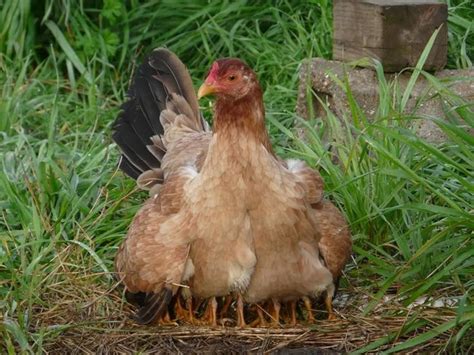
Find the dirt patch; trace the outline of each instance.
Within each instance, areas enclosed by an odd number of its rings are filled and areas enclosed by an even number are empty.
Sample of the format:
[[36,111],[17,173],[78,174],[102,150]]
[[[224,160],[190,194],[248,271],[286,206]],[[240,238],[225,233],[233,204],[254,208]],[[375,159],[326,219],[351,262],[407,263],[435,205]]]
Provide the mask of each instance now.
[[[244,352],[259,353],[265,352],[326,354],[351,352],[377,340],[373,350],[382,351],[455,318],[455,312],[448,308],[434,308],[423,306],[407,309],[392,298],[381,302],[380,306],[367,316],[362,314],[368,300],[361,290],[343,289],[335,305],[339,318],[334,321],[320,320],[313,324],[301,324],[295,327],[238,329],[233,327],[222,327],[212,328],[204,326],[175,325],[171,326],[139,326],[132,321],[133,307],[125,303],[119,290],[114,287],[107,289],[97,283],[96,286],[72,290],[52,290],[43,296],[50,302],[48,307],[37,307],[34,311],[32,326],[30,331],[34,333],[47,332],[49,336],[44,341],[43,346],[46,351],[53,354],[76,353],[132,353],[136,352],[153,353],[240,353]],[[419,351],[439,350],[449,339],[451,332],[444,332],[415,349]]]

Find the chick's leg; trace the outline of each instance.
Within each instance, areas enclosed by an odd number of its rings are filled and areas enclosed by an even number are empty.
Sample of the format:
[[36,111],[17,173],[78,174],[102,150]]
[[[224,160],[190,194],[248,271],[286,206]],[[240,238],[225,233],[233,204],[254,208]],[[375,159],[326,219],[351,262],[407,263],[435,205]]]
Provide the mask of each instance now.
[[194,317],[193,302],[193,297],[190,297],[186,299],[186,303],[188,314],[188,319],[189,323],[194,324],[196,323],[196,321]]
[[296,326],[297,322],[296,315],[296,307],[297,303],[296,300],[295,301],[291,301],[289,302],[290,312],[290,325],[295,326]]
[[182,302],[181,298],[183,298],[179,295],[176,301],[176,308],[175,306],[176,318],[179,320],[183,320],[186,322],[192,323],[191,322],[189,318],[188,310],[184,307],[183,307],[181,302]]
[[280,312],[281,306],[280,302],[276,299],[272,298],[273,309],[273,313],[271,317],[272,317],[272,321],[271,325],[274,327],[279,327],[280,325]]
[[179,325],[174,321],[172,321],[170,315],[168,311],[166,311],[162,316],[158,318],[158,325],[164,326],[171,325]]
[[309,323],[314,323],[316,320],[314,316],[312,306],[311,301],[309,297],[304,297],[303,299],[307,313],[307,321],[311,322]]
[[337,317],[333,311],[332,302],[332,298],[328,296],[327,296],[325,300],[325,303],[328,314],[328,320],[336,320],[337,318]]
[[[204,325],[217,326],[217,309],[218,305],[215,297],[208,298],[194,298],[193,301],[195,313],[199,315],[195,318],[193,314],[194,325]],[[201,309],[204,308],[204,310],[201,315]]]
[[227,295],[225,298],[225,299],[224,303],[220,312],[220,318],[224,318],[227,314],[227,312],[232,302],[233,298],[233,296],[231,295]]
[[264,313],[264,309],[258,304],[257,305],[257,312],[259,321],[259,325],[262,327],[266,327],[267,325],[267,324]]
[[245,328],[247,325],[245,321],[244,314],[244,304],[242,295],[239,294],[237,300],[237,327],[241,328]]
[[255,304],[255,305],[257,312],[258,318],[253,321],[250,323],[250,327],[265,327],[267,326],[267,322],[265,318],[264,311],[266,314],[266,312],[262,306],[263,305],[257,304]]
[[289,325],[294,326],[297,324],[296,315],[296,301],[289,301],[285,303],[284,313],[280,316],[284,322],[284,323]]
[[[186,322],[191,324],[195,324],[194,312],[193,303],[193,298],[191,293],[188,288],[180,288],[178,295],[176,299],[175,310],[177,320],[182,320]],[[185,306],[182,305],[184,301]]]
[[203,317],[201,318],[201,322],[204,324],[209,325],[213,327],[217,326],[217,301],[215,297],[211,297],[208,301]]
[[217,301],[215,297],[212,297],[209,302],[210,304],[208,307],[210,306],[210,316],[211,314],[210,321],[210,325],[214,327],[218,326],[217,325],[217,309],[218,305]]
[[327,290],[326,294],[325,303],[328,314],[328,320],[335,320],[338,318],[337,317],[333,311],[332,301],[334,296],[335,289],[334,285],[330,285]]

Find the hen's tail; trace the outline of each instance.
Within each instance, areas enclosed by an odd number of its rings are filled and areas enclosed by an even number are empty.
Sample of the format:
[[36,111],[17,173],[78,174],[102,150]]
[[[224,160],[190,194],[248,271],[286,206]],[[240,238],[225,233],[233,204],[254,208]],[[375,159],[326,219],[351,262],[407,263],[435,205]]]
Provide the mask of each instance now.
[[197,99],[192,84],[191,78],[185,66],[174,53],[164,48],[160,48],[153,51],[142,63],[135,75],[128,91],[129,100],[122,105],[122,110],[113,126],[113,139],[121,149],[122,155],[119,166],[126,174],[135,179],[147,171],[159,172],[162,159],[166,151],[166,143],[163,137],[166,133],[166,126],[177,117],[185,117],[185,125],[194,130],[205,130],[205,123],[200,114]]
[[165,288],[158,293],[146,293],[140,292],[136,293],[126,292],[125,296],[130,303],[135,304],[138,308],[134,318],[139,324],[149,324],[161,317],[167,311],[173,296],[173,292],[170,288]]

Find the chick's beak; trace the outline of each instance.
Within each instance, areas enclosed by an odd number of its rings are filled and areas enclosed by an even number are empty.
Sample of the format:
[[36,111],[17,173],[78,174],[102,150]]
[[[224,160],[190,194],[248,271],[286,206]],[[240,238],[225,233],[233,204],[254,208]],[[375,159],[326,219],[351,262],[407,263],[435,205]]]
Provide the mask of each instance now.
[[200,99],[205,96],[215,93],[217,91],[215,86],[212,84],[204,82],[200,87],[197,94],[198,98],[199,99]]

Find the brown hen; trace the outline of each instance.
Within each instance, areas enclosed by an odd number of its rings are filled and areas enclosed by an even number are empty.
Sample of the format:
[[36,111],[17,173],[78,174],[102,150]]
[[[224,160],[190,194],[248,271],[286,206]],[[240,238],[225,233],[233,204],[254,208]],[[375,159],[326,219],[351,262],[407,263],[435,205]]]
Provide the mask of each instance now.
[[[330,291],[337,273],[332,272],[330,261],[326,265],[320,256],[319,244],[326,232],[321,218],[332,218],[333,209],[322,200],[322,181],[319,175],[300,161],[282,161],[275,156],[266,129],[262,94],[256,75],[248,66],[238,59],[222,59],[214,63],[205,82],[198,92],[199,97],[211,94],[216,96],[213,133],[209,132],[205,121],[201,118],[189,75],[184,66],[174,54],[164,49],[158,49],[151,54],[140,68],[131,86],[130,97],[114,127],[114,139],[123,152],[120,168],[136,180],[141,187],[151,189],[151,196],[135,217],[116,258],[116,269],[128,292],[142,295],[137,318],[141,323],[149,323],[164,313],[180,286],[187,283],[193,296],[211,299],[211,320],[215,325],[217,304],[214,297],[234,293],[239,295],[238,309],[239,325],[244,326],[242,299],[253,303],[268,300],[291,300],[306,296],[313,296],[325,290]],[[338,257],[329,247],[325,258]]]

